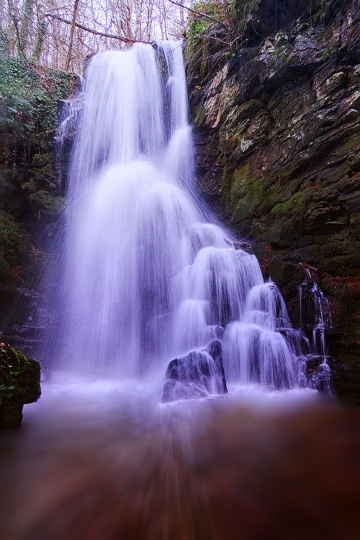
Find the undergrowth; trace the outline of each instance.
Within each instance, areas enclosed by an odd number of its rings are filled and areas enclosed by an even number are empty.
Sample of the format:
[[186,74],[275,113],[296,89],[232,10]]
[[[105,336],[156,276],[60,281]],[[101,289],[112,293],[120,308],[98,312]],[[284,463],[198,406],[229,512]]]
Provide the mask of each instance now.
[[69,89],[75,84],[74,77],[70,74],[38,66],[20,57],[1,57],[0,61],[0,131],[8,133],[12,139],[30,137],[40,131],[44,133],[52,132],[56,129],[58,121],[57,101],[69,96]]
[[242,48],[247,26],[251,20],[253,8],[258,4],[260,0],[213,0],[209,2],[203,0],[194,5],[195,13],[190,13],[187,34],[187,55],[189,59],[189,68],[192,76],[197,74],[202,78],[211,76],[214,70],[219,68],[224,62],[232,58]]

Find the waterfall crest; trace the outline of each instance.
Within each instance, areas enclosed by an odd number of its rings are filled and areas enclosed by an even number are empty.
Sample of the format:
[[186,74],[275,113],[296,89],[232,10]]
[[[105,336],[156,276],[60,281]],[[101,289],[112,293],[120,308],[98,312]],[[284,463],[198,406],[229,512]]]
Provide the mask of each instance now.
[[97,55],[90,61],[84,87],[84,102],[73,154],[70,174],[66,269],[64,273],[63,334],[62,345],[57,347],[57,361],[75,369],[110,369],[128,376],[138,376],[157,366],[163,366],[174,357],[205,346],[214,337],[223,341],[225,374],[229,380],[260,383],[273,388],[290,388],[297,384],[297,376],[300,337],[292,328],[281,296],[274,283],[265,283],[257,260],[254,256],[233,247],[233,238],[218,225],[207,222],[207,211],[199,202],[193,192],[193,148],[188,116],[185,73],[180,42],[163,42],[154,47],[137,43],[127,52],[108,52]]

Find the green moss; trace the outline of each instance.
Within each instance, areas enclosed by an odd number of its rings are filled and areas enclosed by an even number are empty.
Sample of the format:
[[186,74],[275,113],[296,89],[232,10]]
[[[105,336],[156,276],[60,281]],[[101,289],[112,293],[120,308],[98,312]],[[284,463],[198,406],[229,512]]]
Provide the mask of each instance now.
[[9,399],[15,396],[22,397],[24,391],[19,382],[21,380],[21,376],[31,370],[32,361],[19,351],[2,343],[0,345],[0,406],[4,399]]
[[283,64],[288,64],[290,62],[291,56],[290,52],[287,52],[283,54],[282,59]]
[[21,424],[23,404],[35,402],[41,395],[40,384],[40,364],[34,360],[28,358],[20,352],[7,345],[0,343],[0,429],[12,429],[17,427]]
[[230,111],[225,125],[227,130],[229,130],[231,135],[239,135],[239,128],[242,129],[239,125],[241,121],[249,118],[253,118],[259,110],[263,108],[263,104],[258,100],[254,99],[251,99],[240,105],[233,107]]
[[203,125],[205,118],[205,109],[202,103],[195,107],[194,113],[193,122],[195,126],[199,128],[200,127]]
[[1,58],[0,65],[0,109],[1,115],[0,130],[9,132],[12,137],[27,137],[37,134],[40,130],[47,131],[56,129],[58,120],[57,101],[68,96],[73,90],[76,84],[76,78],[71,74],[41,67],[18,57]]
[[330,58],[331,54],[331,53],[330,49],[325,49],[322,55],[322,59],[324,62],[328,60]]
[[[284,53],[287,48],[287,45],[281,45],[274,48],[274,52],[275,60],[278,60],[282,54],[283,53]],[[287,54],[289,55],[289,51]]]
[[293,194],[289,199],[284,202],[276,204],[272,209],[271,213],[278,216],[285,216],[292,217],[303,214],[306,208],[304,195],[300,192],[296,192],[298,193]]
[[21,259],[24,262],[29,255],[31,247],[29,234],[24,231],[19,223],[8,214],[5,212],[0,210],[0,246],[3,250],[5,259],[11,266],[15,266]]
[[[277,202],[266,215],[263,215],[260,223],[257,228],[257,235],[264,240],[289,245],[302,234],[306,207],[305,196],[300,192],[294,194],[286,200],[281,202]],[[280,188],[276,192],[277,200],[281,199],[285,196],[281,193]],[[274,197],[272,202],[274,202]]]
[[57,185],[57,180],[56,176],[54,172],[53,157],[53,153],[38,153],[33,156],[31,163],[31,174],[32,178],[30,182],[25,183],[22,188],[27,188],[33,191],[36,191],[40,189],[51,191],[56,191]]
[[60,196],[54,195],[45,190],[40,190],[30,195],[29,200],[30,205],[36,217],[40,218],[42,214],[55,215],[59,215],[62,211],[64,207],[64,198]]
[[234,222],[240,221],[250,217],[259,217],[270,210],[279,199],[279,186],[275,183],[271,185],[265,177],[257,178],[251,174],[249,165],[248,164],[235,171],[230,183],[228,190],[228,201],[231,207],[235,207],[232,220]]

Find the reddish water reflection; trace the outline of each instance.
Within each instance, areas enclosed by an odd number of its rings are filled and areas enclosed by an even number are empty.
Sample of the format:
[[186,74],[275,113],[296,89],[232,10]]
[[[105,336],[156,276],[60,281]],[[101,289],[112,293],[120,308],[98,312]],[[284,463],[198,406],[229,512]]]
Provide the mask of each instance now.
[[346,411],[312,396],[307,404],[274,407],[271,399],[260,406],[227,399],[161,406],[140,396],[132,401],[108,391],[106,400],[91,402],[91,394],[72,402],[71,393],[62,395],[61,400],[47,397],[32,408],[19,431],[1,435],[2,481],[1,498],[3,539],[40,540],[147,539],[151,540],[268,539],[310,539],[358,539],[360,520],[360,448],[360,411]]

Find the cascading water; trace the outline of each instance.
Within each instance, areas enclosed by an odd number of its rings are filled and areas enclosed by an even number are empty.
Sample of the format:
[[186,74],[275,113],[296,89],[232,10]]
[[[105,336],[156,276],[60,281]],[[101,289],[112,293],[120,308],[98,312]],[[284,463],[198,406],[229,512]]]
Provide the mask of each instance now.
[[[176,371],[191,384],[194,374],[203,382],[203,392],[195,383],[193,397],[226,392],[227,382],[260,383],[269,388],[287,388],[307,385],[303,357],[313,346],[301,331],[292,328],[283,299],[273,282],[264,283],[257,259],[241,250],[220,226],[209,223],[206,209],[200,206],[193,192],[191,131],[187,123],[186,87],[180,44],[164,43],[157,48],[137,44],[130,51],[95,55],[88,69],[71,168],[65,250],[59,239],[47,276],[49,302],[58,308],[43,357],[53,359],[53,366],[82,371],[80,376],[60,377],[44,383],[41,402],[26,406],[23,430],[6,432],[0,439],[0,476],[3,495],[0,499],[1,530],[4,538],[138,538],[162,540],[173,538],[236,538],[240,533],[246,538],[291,536],[295,526],[283,516],[292,515],[296,524],[309,523],[320,538],[329,534],[329,518],[320,505],[314,514],[313,496],[307,509],[302,493],[313,492],[326,508],[344,508],[344,502],[355,509],[353,492],[347,486],[353,455],[355,419],[350,423],[335,410],[324,410],[322,396],[312,391],[266,392],[252,386],[230,399],[182,401],[174,406],[160,404],[156,384],[113,377],[116,369],[133,377],[156,368],[163,374]],[[187,388],[172,385],[173,378],[167,377],[163,390],[163,402],[187,398]],[[352,537],[356,513],[334,525]],[[346,482],[329,491],[329,466]],[[90,381],[82,375],[107,368],[112,381],[98,376]],[[327,453],[329,445],[341,453]],[[50,313],[44,308],[44,324]],[[338,444],[346,433],[345,446]],[[320,486],[326,486],[325,500]],[[299,417],[298,406],[305,408]],[[347,466],[339,471],[342,460]]]
[[204,346],[215,337],[223,340],[225,376],[229,381],[254,382],[273,388],[290,388],[298,384],[298,357],[302,356],[303,334],[292,328],[282,297],[272,282],[264,283],[256,257],[234,247],[229,234],[216,224],[207,223],[207,211],[199,204],[193,192],[193,149],[188,117],[186,87],[181,42],[158,43],[157,48],[137,43],[127,52],[108,52],[94,56],[87,70],[83,108],[73,154],[70,176],[66,267],[61,300],[62,321],[53,355],[57,361],[75,369],[98,370],[110,368],[128,376],[137,376],[166,363],[176,356]]
[[331,391],[331,380],[325,336],[325,331],[332,327],[332,319],[331,306],[329,301],[312,277],[310,269],[306,267],[305,272],[305,278],[298,289],[299,294],[300,320],[301,327],[307,332],[310,337],[309,342],[309,353],[305,361],[305,367],[310,376],[309,386],[319,389],[326,390],[329,394]]

